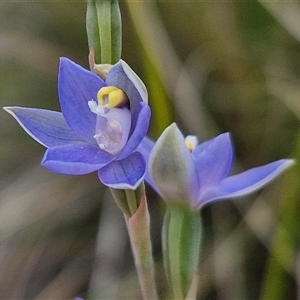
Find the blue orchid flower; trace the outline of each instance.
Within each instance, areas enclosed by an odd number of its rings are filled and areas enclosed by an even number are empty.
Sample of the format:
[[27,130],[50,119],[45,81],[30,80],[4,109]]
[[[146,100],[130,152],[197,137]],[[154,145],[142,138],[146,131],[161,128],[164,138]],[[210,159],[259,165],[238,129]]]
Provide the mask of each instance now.
[[85,174],[98,170],[99,179],[104,184],[110,187],[121,189],[135,189],[143,179],[145,173],[146,165],[144,158],[136,149],[148,131],[150,116],[150,109],[148,105],[148,95],[144,84],[129,66],[121,60],[110,68],[104,81],[103,79],[66,58],[61,58],[58,77],[58,92],[61,112],[35,108],[13,107],[5,107],[4,109],[11,114],[31,137],[47,148],[41,164],[45,167],[54,172],[62,174],[78,175]]
[[177,127],[175,123],[166,128],[155,144],[151,139],[145,138],[138,148],[148,162],[148,169],[146,173],[145,179],[161,196],[165,200],[169,203],[178,204],[193,209],[198,209],[211,202],[232,198],[242,197],[258,190],[270,182],[295,162],[291,159],[283,159],[270,163],[266,165],[254,168],[236,175],[228,176],[232,166],[233,158],[233,150],[229,133],[225,133],[198,145],[196,137],[192,136],[184,137]]

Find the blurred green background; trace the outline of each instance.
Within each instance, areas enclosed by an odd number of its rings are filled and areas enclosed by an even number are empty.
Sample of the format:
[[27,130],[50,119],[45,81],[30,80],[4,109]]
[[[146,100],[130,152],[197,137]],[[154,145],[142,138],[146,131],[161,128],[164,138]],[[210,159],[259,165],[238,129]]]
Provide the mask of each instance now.
[[[296,143],[300,114],[300,4],[296,2],[268,2],[246,1],[237,2],[193,1],[129,1],[120,1],[123,27],[123,44],[122,57],[140,76],[148,87],[150,104],[153,114],[149,135],[155,140],[167,125],[175,120],[185,134],[196,134],[202,141],[222,132],[230,131],[235,145],[236,157],[235,172],[286,157],[300,157]],[[2,110],[0,120],[0,299],[70,299],[78,295],[92,299],[141,299],[123,217],[112,200],[109,191],[98,181],[96,173],[78,177],[55,175],[40,166],[44,148],[31,139],[8,114]],[[208,206],[202,212],[205,235],[200,270],[200,286],[199,299],[300,299],[299,223],[300,203],[298,188],[300,173],[297,167],[254,196],[236,201],[226,201]],[[85,24],[86,2],[80,1],[0,1],[0,106],[15,105],[59,110],[56,85],[59,56],[65,56],[88,68],[88,51]],[[161,270],[160,228],[163,215],[163,204],[149,187],[148,196],[152,219],[152,231],[159,286],[162,297],[166,283]]]

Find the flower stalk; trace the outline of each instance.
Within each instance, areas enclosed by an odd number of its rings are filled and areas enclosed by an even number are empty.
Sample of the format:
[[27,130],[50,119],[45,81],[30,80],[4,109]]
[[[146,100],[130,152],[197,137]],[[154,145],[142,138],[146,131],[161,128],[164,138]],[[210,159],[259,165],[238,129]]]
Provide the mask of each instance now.
[[[134,258],[136,268],[143,296],[143,299],[158,299],[155,281],[154,265],[152,253],[152,248],[150,236],[150,218],[149,214],[144,186],[142,183],[141,189],[136,191],[137,192],[132,191],[136,196],[139,195],[139,205],[135,213],[129,216],[125,213],[125,218],[128,230],[129,236]],[[132,193],[130,193],[128,199],[129,203],[132,199]],[[135,206],[128,203],[128,207],[132,207]],[[135,201],[138,197],[135,197]]]
[[201,241],[201,222],[199,212],[191,211],[181,207],[170,205],[168,205],[164,220],[162,235],[163,247],[163,255],[165,272],[173,294],[173,299],[187,299],[188,295],[193,294],[193,298],[188,299],[196,299],[196,292],[190,292],[190,289],[197,290],[197,283],[193,279],[197,278],[197,271],[198,267]]

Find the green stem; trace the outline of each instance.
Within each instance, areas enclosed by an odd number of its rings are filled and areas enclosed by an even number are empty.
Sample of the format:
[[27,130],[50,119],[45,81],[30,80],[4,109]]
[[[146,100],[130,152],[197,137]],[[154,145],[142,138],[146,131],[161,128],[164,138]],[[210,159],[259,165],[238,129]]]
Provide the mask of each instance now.
[[144,300],[145,299],[158,299],[156,289],[154,270],[154,265],[152,253],[152,248],[150,234],[150,218],[148,210],[144,184],[143,181],[136,190],[128,190],[110,189],[112,194],[116,201],[119,207],[124,213],[135,263],[136,268]]
[[129,209],[130,210],[130,214],[131,216],[137,211],[138,207],[137,199],[136,198],[135,191],[131,190],[125,190],[125,192]]
[[154,265],[152,253],[152,248],[150,236],[150,218],[148,210],[145,192],[144,190],[141,195],[139,207],[133,216],[129,218],[125,216],[135,263],[136,268],[143,296],[143,299],[158,299],[156,288],[154,269]]
[[164,265],[168,279],[171,285],[173,291],[173,295],[175,299],[183,299],[184,291],[183,293],[181,282],[181,269],[180,256],[181,258],[180,250],[181,240],[180,238],[182,230],[183,214],[177,214],[172,210],[167,210],[165,218],[165,226],[162,228],[166,231],[163,231],[163,236],[166,236],[166,239],[163,239],[165,243],[163,248],[164,258]]
[[201,237],[201,224],[199,212],[192,212],[180,207],[171,206],[169,205],[164,219],[163,230],[162,234],[164,262],[165,271],[172,290],[174,299],[185,299],[192,284],[192,280],[196,273],[198,268],[199,257]]
[[130,209],[128,203],[125,190],[117,189],[110,188],[112,195],[118,206],[125,215],[130,217],[132,214]]

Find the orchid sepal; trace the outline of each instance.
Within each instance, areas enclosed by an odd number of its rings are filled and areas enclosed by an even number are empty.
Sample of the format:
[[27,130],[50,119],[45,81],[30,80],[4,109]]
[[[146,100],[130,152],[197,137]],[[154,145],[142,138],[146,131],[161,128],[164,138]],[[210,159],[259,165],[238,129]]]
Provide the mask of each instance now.
[[148,165],[149,163],[149,171],[154,182],[159,191],[160,195],[167,201],[173,201],[184,206],[188,204],[186,199],[190,199],[196,202],[199,191],[196,169],[189,151],[185,144],[184,138],[174,123],[165,130],[157,141],[150,155]]

